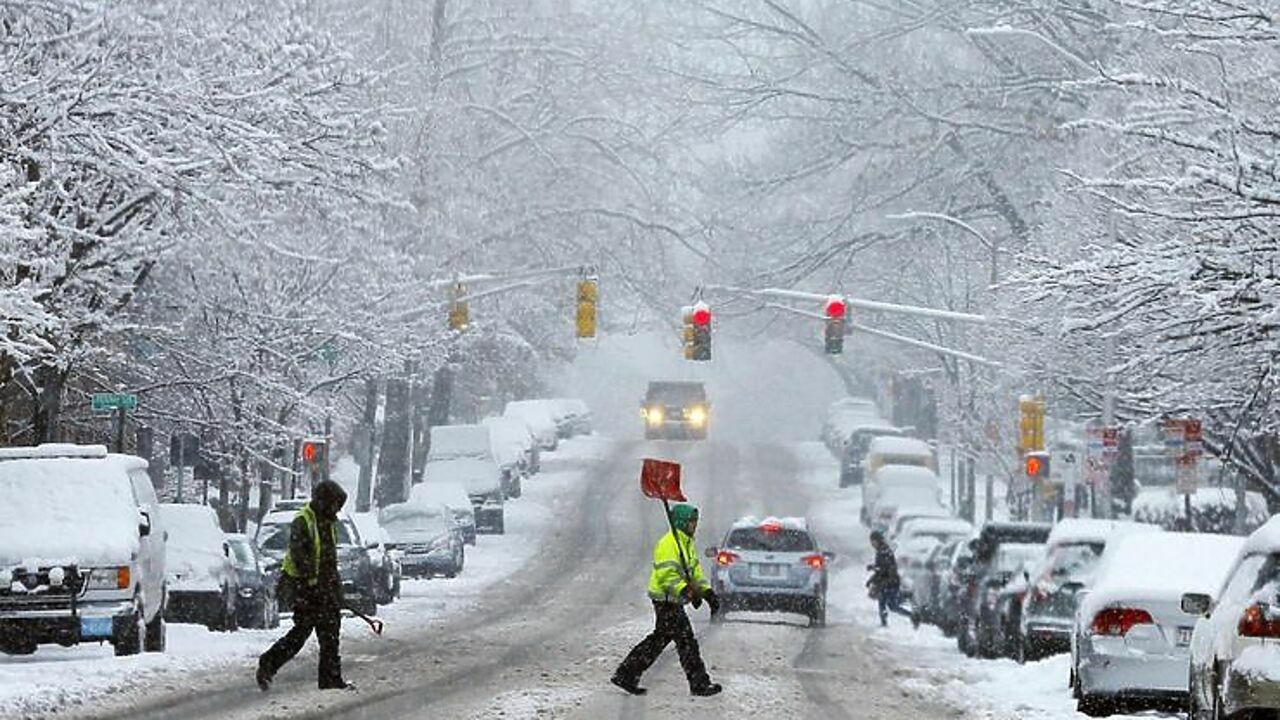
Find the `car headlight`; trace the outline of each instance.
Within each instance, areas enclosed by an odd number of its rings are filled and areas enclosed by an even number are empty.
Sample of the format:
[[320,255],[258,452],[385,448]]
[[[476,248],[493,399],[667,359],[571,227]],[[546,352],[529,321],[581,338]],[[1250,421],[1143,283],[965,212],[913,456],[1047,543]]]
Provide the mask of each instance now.
[[104,590],[127,589],[131,587],[131,572],[129,566],[119,566],[117,567],[98,567],[91,570],[88,577],[88,590]]
[[701,426],[706,423],[708,417],[706,408],[699,406],[695,406],[689,410],[687,416],[691,424],[695,426]]
[[649,425],[655,426],[660,425],[665,421],[665,414],[662,408],[655,406],[644,411],[644,415]]

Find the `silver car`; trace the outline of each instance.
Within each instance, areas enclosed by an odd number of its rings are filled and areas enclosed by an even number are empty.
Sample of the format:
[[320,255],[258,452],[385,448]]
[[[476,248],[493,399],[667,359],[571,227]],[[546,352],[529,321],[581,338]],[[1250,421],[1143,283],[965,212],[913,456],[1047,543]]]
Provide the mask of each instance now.
[[1280,517],[1275,517],[1250,537],[1235,562],[1217,599],[1202,593],[1184,595],[1181,602],[1183,610],[1202,619],[1196,623],[1191,642],[1189,717],[1193,720],[1209,720],[1243,715],[1273,713],[1280,708]]
[[827,565],[834,557],[833,553],[821,551],[804,518],[767,518],[763,520],[747,517],[735,522],[719,547],[707,548],[706,556],[715,560],[711,574],[712,586],[721,600],[722,612],[712,618],[719,622],[728,611],[770,611],[806,614],[812,626],[823,626],[826,621]]

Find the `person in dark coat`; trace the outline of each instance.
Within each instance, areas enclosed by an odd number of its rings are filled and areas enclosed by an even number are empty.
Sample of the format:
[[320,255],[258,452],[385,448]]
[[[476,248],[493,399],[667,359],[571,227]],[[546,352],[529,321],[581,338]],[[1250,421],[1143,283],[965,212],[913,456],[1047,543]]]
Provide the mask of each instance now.
[[291,523],[289,546],[283,562],[280,582],[293,597],[293,627],[260,657],[256,677],[257,683],[262,690],[268,690],[277,671],[299,652],[314,629],[320,648],[318,684],[320,689],[345,689],[354,687],[343,679],[339,646],[341,612],[344,602],[337,557],[337,534],[338,514],[346,500],[347,494],[336,482],[325,480],[316,485],[311,500]]
[[871,589],[878,602],[879,616],[882,627],[887,625],[889,612],[892,611],[912,619],[913,626],[918,627],[918,619],[901,605],[901,581],[895,557],[882,532],[877,530],[872,532],[870,537],[872,546],[875,551],[874,563],[867,568],[872,574],[867,582],[867,587]]

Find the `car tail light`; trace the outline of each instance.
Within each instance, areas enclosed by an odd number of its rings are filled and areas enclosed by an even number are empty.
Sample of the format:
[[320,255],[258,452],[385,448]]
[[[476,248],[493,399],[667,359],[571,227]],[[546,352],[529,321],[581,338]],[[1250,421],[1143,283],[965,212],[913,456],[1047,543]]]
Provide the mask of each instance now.
[[726,551],[720,551],[716,557],[716,563],[720,566],[727,566],[732,564],[738,560],[740,556],[734,553]]
[[802,557],[801,562],[813,569],[818,570],[824,570],[826,565],[825,557],[821,553]]
[[1237,632],[1242,637],[1265,638],[1280,638],[1280,619],[1276,618],[1269,606],[1259,603],[1255,603],[1246,608],[1238,623]]
[[774,521],[770,521],[762,524],[760,529],[767,534],[772,534],[780,532],[782,529],[781,523]]
[[127,566],[119,566],[117,569],[117,588],[122,589],[127,589],[131,587],[131,581],[130,568]]
[[1098,613],[1094,618],[1091,627],[1092,634],[1106,636],[1125,636],[1133,626],[1145,624],[1154,624],[1154,620],[1148,611],[1135,608],[1107,608]]

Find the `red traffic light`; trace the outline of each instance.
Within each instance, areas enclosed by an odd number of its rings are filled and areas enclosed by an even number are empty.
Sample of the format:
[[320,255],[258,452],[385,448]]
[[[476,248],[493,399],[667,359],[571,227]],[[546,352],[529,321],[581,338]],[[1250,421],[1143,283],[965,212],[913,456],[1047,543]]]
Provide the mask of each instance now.
[[1025,467],[1027,476],[1032,477],[1041,477],[1045,468],[1045,461],[1041,456],[1035,455],[1028,455],[1025,460]]
[[827,300],[825,311],[827,318],[832,319],[839,319],[845,316],[847,309],[846,303],[842,298],[836,297],[832,297]]
[[710,324],[712,316],[710,309],[704,305],[698,305],[694,310],[691,316],[693,324],[699,326],[705,326]]
[[321,459],[322,455],[322,451],[321,444],[316,442],[304,442],[302,446],[302,456],[304,461],[308,463],[314,463]]

